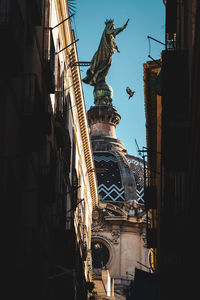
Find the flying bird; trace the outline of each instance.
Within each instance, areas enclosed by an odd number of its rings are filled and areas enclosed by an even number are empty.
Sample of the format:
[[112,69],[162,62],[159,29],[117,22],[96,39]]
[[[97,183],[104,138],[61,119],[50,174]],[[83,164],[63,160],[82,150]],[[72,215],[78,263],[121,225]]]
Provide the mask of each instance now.
[[129,95],[129,98],[127,99],[129,99],[134,95],[135,91],[133,91],[128,87],[127,86],[126,91]]

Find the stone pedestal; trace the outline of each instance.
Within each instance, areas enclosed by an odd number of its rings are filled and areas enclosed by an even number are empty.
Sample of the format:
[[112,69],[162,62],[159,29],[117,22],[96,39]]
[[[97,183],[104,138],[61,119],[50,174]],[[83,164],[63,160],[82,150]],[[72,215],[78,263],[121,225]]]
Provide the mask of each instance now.
[[95,87],[93,92],[94,98],[94,104],[97,105],[101,105],[112,106],[112,103],[113,91],[112,87],[105,82],[98,82]]
[[115,130],[117,125],[121,119],[121,116],[118,114],[116,109],[111,105],[97,105],[91,107],[87,114],[88,116],[88,120],[90,129],[90,133],[94,151],[105,151],[115,149],[126,152],[126,151],[122,142],[117,139],[116,136]]

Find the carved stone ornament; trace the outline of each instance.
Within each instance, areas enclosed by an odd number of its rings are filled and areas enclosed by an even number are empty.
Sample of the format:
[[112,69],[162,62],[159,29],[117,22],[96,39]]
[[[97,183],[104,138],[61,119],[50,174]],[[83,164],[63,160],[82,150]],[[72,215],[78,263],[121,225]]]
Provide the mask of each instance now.
[[111,233],[112,237],[113,237],[112,241],[114,244],[118,244],[119,242],[120,232],[121,231],[117,229],[113,229]]
[[101,210],[97,208],[97,209],[93,211],[92,216],[92,231],[95,232],[103,231],[104,226],[105,227],[103,214]]
[[124,210],[128,212],[129,216],[138,216],[136,217],[140,216],[141,212],[142,214],[144,210],[144,205],[140,203],[139,204],[136,200],[132,200],[132,201],[125,202],[123,208]]

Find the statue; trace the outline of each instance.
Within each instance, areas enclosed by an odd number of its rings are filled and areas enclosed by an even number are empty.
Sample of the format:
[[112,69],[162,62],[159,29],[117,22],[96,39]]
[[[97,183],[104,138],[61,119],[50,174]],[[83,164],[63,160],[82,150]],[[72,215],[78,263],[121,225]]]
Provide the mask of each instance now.
[[113,92],[111,87],[106,83],[105,79],[107,75],[111,65],[112,61],[112,56],[115,50],[118,52],[120,52],[115,42],[115,37],[127,27],[129,20],[129,18],[124,26],[120,28],[114,29],[114,21],[110,19],[111,20],[106,20],[105,25],[105,29],[102,35],[98,50],[97,50],[92,59],[90,68],[87,71],[87,75],[82,81],[87,84],[94,86],[94,92],[95,104],[99,105],[100,104],[106,104],[111,105]]

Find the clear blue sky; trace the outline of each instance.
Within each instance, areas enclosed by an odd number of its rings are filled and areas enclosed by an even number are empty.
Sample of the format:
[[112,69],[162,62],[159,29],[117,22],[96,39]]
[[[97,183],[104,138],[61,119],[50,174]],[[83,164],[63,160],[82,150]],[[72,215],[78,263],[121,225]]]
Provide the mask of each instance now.
[[[165,23],[165,8],[162,0],[76,0],[76,13],[72,20],[72,26],[79,41],[77,42],[79,61],[90,61],[98,48],[101,36],[105,27],[105,19],[114,19],[115,28],[123,26],[129,17],[130,20],[127,28],[116,37],[115,41],[121,53],[114,52],[112,64],[106,79],[107,83],[112,86],[114,94],[113,97],[113,104],[121,116],[121,120],[116,130],[117,138],[122,141],[129,154],[138,156],[135,140],[136,138],[139,147],[146,146],[146,137],[145,120],[144,97],[143,64],[151,59],[148,58],[149,52],[149,43],[147,36],[151,36],[164,43]],[[93,87],[83,83],[83,87],[87,111],[93,104]],[[151,41],[151,50],[150,55],[155,59],[159,59],[163,46],[157,42]],[[136,94],[129,100],[126,91],[128,85]],[[84,78],[88,67],[81,67],[82,78]]]

